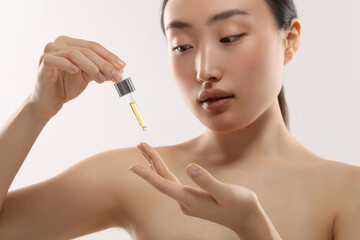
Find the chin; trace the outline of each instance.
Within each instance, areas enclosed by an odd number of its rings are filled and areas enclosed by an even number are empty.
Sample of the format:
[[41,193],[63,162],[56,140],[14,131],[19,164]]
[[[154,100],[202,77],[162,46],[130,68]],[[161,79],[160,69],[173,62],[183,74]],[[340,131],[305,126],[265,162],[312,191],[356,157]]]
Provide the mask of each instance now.
[[216,132],[232,132],[237,131],[243,129],[248,126],[251,122],[252,121],[248,121],[245,119],[240,117],[240,118],[230,114],[222,113],[222,114],[210,116],[202,116],[202,117],[198,119],[209,129]]

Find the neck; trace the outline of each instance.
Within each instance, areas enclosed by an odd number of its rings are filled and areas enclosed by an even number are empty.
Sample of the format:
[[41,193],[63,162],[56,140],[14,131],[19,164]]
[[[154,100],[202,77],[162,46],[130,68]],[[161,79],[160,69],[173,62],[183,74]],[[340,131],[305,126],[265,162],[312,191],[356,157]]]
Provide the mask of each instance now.
[[209,130],[197,139],[198,143],[196,144],[198,153],[206,157],[206,164],[222,165],[234,163],[255,163],[263,160],[267,161],[270,159],[278,160],[287,158],[290,154],[294,154],[294,148],[300,146],[290,134],[283,120],[277,100],[271,107],[252,123],[244,128],[233,132],[217,132]]

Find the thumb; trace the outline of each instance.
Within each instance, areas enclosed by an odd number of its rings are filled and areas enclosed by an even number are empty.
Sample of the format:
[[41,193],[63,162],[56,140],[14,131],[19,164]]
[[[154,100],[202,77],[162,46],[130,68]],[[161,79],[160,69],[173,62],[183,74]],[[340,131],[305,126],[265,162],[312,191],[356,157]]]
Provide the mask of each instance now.
[[206,170],[200,166],[196,164],[191,164],[186,167],[186,172],[191,179],[200,187],[206,191],[216,199],[217,199],[225,192],[226,188],[225,184],[214,177]]

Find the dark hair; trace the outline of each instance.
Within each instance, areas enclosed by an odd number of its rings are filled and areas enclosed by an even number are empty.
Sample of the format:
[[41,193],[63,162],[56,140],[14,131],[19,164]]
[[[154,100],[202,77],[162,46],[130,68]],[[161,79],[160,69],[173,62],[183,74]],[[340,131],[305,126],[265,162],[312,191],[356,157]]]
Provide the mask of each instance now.
[[[293,0],[265,0],[270,8],[275,20],[276,25],[279,30],[286,30],[290,28],[291,24],[291,20],[298,17],[296,8]],[[286,103],[284,87],[282,86],[281,90],[278,96],[278,100],[283,119],[288,129],[289,129],[289,123],[288,108]],[[164,34],[165,34],[165,29],[163,20],[165,8],[169,0],[164,0],[162,6],[161,23],[161,27]]]

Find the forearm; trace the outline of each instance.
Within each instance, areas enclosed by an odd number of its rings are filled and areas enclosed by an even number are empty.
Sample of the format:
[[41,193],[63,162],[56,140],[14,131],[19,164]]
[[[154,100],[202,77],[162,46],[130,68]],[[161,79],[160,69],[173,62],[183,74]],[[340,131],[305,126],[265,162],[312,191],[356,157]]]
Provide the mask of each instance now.
[[0,209],[10,186],[13,180],[26,157],[38,136],[49,119],[42,119],[33,112],[32,107],[27,98],[21,106],[0,129]]
[[235,231],[240,239],[243,240],[282,240],[281,236],[280,236],[275,227],[272,223],[270,219],[267,215],[262,207],[258,201],[257,206],[257,210],[247,222],[246,227],[239,228]]

